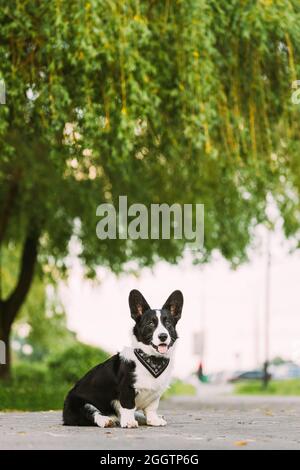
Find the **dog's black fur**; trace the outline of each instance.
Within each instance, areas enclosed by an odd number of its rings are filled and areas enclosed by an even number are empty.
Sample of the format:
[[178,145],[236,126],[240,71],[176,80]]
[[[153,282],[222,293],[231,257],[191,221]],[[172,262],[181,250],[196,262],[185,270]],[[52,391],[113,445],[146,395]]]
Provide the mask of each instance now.
[[129,409],[134,407],[135,392],[134,387],[134,380],[135,362],[123,361],[117,353],[112,357],[103,363],[98,365],[91,370],[80,380],[76,384],[71,390],[67,396],[63,412],[63,420],[65,425],[89,426],[95,425],[93,415],[85,406],[87,403],[92,404],[106,416],[110,416],[115,414],[115,410],[112,406],[112,401],[118,399],[123,407]]

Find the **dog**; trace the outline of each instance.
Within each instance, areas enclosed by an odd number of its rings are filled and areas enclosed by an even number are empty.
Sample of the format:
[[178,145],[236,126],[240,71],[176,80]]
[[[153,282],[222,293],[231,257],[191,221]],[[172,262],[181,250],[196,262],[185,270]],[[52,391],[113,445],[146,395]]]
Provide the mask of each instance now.
[[83,378],[78,381],[68,394],[64,402],[63,417],[63,425],[78,426],[97,426],[103,428],[119,424],[123,428],[138,428],[137,411],[143,411],[147,426],[165,426],[167,423],[165,419],[157,414],[160,398],[169,385],[174,361],[174,353],[177,337],[176,325],[181,316],[183,304],[183,294],[178,290],[174,291],[169,297],[161,309],[151,309],[144,297],[138,290],[131,290],[129,297],[129,304],[131,315],[135,323],[132,333],[133,347],[125,347],[122,351],[90,370]]

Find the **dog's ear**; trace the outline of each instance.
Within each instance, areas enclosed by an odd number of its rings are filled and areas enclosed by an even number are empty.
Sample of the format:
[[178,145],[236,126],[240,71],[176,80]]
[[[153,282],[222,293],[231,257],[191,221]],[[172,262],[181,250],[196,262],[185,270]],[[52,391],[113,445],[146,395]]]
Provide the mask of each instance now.
[[140,319],[144,312],[150,309],[150,307],[145,299],[141,293],[137,290],[132,290],[129,295],[129,304],[132,318],[136,321]]
[[168,310],[171,314],[176,323],[177,323],[181,316],[182,309],[183,305],[183,295],[181,291],[177,290],[176,289],[169,297],[162,308]]

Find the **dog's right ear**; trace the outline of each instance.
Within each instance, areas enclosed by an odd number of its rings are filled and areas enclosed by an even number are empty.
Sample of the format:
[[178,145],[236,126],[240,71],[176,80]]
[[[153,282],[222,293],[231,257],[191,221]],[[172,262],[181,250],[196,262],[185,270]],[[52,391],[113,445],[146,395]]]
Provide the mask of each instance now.
[[145,299],[141,293],[137,290],[132,290],[129,295],[129,304],[132,318],[136,321],[140,319],[144,312],[150,309],[150,307]]

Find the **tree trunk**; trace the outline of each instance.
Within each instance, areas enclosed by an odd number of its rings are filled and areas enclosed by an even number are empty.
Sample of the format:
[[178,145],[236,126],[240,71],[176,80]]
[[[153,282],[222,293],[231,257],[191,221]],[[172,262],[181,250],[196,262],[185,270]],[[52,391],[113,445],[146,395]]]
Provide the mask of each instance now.
[[26,238],[24,244],[21,258],[19,276],[15,287],[9,297],[4,301],[0,301],[0,339],[6,344],[6,364],[0,366],[0,379],[9,378],[11,371],[10,335],[13,323],[23,304],[30,289],[34,275],[34,271],[36,263],[39,238],[39,234],[30,232]]
[[17,168],[14,172],[11,177],[11,182],[6,199],[3,204],[3,207],[0,213],[0,243],[3,241],[8,224],[10,216],[13,211],[14,204],[17,197],[18,196],[19,182],[21,175],[21,171]]
[[10,375],[11,356],[10,353],[10,332],[11,328],[5,323],[6,314],[5,316],[5,303],[1,301],[0,306],[0,340],[4,342],[5,348],[5,363],[3,364],[0,363],[0,380],[3,379],[9,379]]

